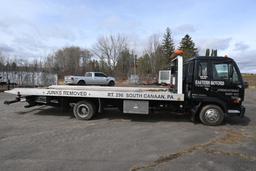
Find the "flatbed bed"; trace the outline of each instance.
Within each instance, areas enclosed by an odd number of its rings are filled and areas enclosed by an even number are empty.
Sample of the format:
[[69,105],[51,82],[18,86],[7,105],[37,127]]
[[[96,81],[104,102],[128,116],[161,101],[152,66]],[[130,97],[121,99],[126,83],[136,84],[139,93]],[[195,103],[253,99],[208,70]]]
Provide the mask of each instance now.
[[184,101],[184,94],[173,93],[170,89],[161,87],[157,88],[145,87],[113,87],[91,86],[78,86],[58,85],[54,85],[46,88],[33,88],[35,89],[27,88],[18,88],[11,90],[5,92],[12,94],[21,94],[21,96],[43,96],[66,97],[75,97],[98,98],[121,99],[151,100],[174,101]]

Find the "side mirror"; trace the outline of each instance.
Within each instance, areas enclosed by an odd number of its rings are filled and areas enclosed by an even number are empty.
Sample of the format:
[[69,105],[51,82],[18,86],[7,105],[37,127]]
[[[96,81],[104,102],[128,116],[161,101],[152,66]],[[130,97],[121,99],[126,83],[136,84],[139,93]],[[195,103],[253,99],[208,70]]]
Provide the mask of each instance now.
[[246,81],[242,82],[244,83],[244,88],[249,88],[249,83]]

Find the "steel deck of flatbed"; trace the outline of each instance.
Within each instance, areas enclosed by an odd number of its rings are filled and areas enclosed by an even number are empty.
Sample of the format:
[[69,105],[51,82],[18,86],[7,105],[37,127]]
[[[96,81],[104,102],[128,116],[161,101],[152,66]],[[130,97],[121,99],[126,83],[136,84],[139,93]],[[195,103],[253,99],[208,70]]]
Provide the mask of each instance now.
[[184,94],[179,94],[172,92],[167,88],[163,88],[161,87],[157,88],[145,87],[116,87],[94,86],[78,86],[58,85],[54,85],[46,88],[16,88],[5,92],[7,93],[14,94],[20,93],[23,97],[30,96],[43,96],[66,97],[72,97],[95,98],[99,98],[120,99],[147,100],[151,100],[174,101],[184,101]]

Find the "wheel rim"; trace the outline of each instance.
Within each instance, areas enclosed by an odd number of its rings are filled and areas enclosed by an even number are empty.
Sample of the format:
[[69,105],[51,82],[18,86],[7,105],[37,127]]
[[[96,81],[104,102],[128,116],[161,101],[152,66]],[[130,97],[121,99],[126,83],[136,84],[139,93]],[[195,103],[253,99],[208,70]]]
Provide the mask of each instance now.
[[78,85],[85,85],[85,82],[84,81],[80,81],[79,80]]
[[218,121],[219,119],[219,111],[215,109],[208,109],[205,113],[205,117],[206,121],[211,122],[209,123],[214,123]]
[[86,118],[88,116],[89,112],[89,107],[86,105],[82,104],[78,106],[77,111],[78,116],[82,118]]

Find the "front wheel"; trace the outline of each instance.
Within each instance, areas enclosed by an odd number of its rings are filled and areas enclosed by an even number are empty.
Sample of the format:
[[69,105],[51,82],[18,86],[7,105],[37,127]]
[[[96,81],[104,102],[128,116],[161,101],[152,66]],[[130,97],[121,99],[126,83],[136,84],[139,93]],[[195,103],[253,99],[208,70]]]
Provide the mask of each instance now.
[[223,122],[224,118],[224,113],[223,111],[219,106],[215,105],[208,105],[204,106],[201,110],[201,111],[199,115],[200,119],[203,124],[211,126],[215,126],[219,125]]
[[76,103],[73,109],[73,113],[76,118],[76,119],[83,120],[89,120],[94,116],[95,112],[95,108],[93,104],[94,103],[92,103],[88,101],[81,101]]
[[83,86],[81,85],[86,85],[86,84],[84,80],[80,80],[78,83],[78,85]]

